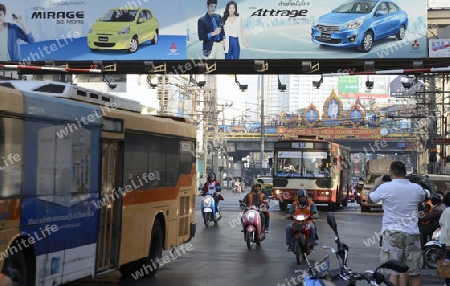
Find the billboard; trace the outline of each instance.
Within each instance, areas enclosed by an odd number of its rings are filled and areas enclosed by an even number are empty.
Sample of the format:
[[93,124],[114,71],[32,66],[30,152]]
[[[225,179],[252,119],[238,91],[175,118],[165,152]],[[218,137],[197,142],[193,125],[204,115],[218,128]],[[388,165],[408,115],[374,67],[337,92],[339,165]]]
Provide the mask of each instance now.
[[[343,99],[354,99],[358,98],[361,100],[370,100],[380,98],[390,98],[390,77],[382,75],[380,76],[370,75],[372,76],[340,76],[338,79],[338,96]],[[368,86],[368,80],[371,83]]]
[[[239,17],[224,14],[228,1],[219,0],[214,10],[214,21],[207,15],[208,7],[205,0],[197,1],[178,0],[170,1],[142,0],[78,1],[48,0],[2,0],[4,17],[0,17],[0,24],[8,23],[7,32],[0,32],[0,61],[27,64],[38,61],[52,60],[59,61],[83,61],[106,60],[116,61],[147,60],[197,60],[207,57],[211,59],[328,59],[425,58],[428,53],[426,45],[427,17],[426,0],[395,0],[395,4],[376,4],[372,2],[361,3],[353,0],[337,3],[331,0],[250,0],[236,1],[227,11],[237,10]],[[219,27],[213,38],[210,34]]]
[[450,56],[450,39],[429,39],[429,57],[432,58],[440,58],[438,57],[449,58]]
[[[334,59],[403,58],[427,58],[427,44],[426,40],[427,26],[427,2],[423,0],[394,0],[395,4],[377,3],[373,1],[363,3],[355,0],[346,1],[324,0],[247,0],[237,1],[237,11],[239,16],[229,20],[225,20],[223,27],[225,31],[225,39],[229,39],[231,33],[235,37],[229,42],[236,47],[239,43],[239,53],[232,51],[233,55],[227,59]],[[198,38],[202,36],[203,29],[199,25],[208,10],[204,1],[193,1],[187,5],[187,32],[188,36],[187,57],[191,59],[201,57],[203,48],[212,49]],[[222,21],[226,17],[225,12],[228,1],[224,0],[219,0],[216,12],[222,16]],[[364,41],[373,43],[364,49]],[[225,44],[225,50],[230,50],[230,44]],[[227,36],[227,25],[229,32]]]
[[2,2],[6,11],[4,19],[8,24],[8,41],[0,41],[6,44],[0,46],[0,61],[20,61],[23,65],[38,61],[53,60],[57,61],[132,60],[186,60],[186,36],[185,13],[174,13],[174,6],[179,11],[185,11],[186,0],[165,1],[151,1],[147,0],[127,1],[120,0],[98,1],[22,0],[6,0]]

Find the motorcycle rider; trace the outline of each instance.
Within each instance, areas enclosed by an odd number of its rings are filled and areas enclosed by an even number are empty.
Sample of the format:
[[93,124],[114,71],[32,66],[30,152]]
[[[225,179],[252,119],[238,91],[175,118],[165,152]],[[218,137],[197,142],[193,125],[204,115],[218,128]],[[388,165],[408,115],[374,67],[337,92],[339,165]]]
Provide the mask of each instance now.
[[208,173],[208,179],[206,183],[204,184],[201,196],[211,195],[214,199],[216,207],[216,209],[219,213],[220,215],[220,207],[219,202],[221,198],[220,193],[221,189],[220,182],[216,179],[216,175],[213,171]]
[[[262,203],[266,204],[267,199],[266,195],[262,191],[262,185],[260,181],[256,180],[252,183],[252,188],[250,192],[244,197],[243,202],[248,208],[250,205],[254,205],[259,208]],[[261,226],[264,226],[265,230],[265,232],[268,232],[269,223],[270,215],[269,217],[268,207],[264,207],[266,208],[260,212],[261,220]]]
[[421,220],[426,223],[422,225],[419,229],[422,235],[423,244],[425,244],[427,240],[427,236],[431,237],[436,229],[440,227],[439,222],[440,217],[442,213],[445,209],[445,206],[442,201],[440,194],[435,193],[431,196],[430,200],[432,204],[432,211],[426,214]]
[[239,178],[235,178],[235,182],[233,184],[233,192],[236,193],[240,193],[241,191],[241,185],[239,181]]
[[[306,190],[300,189],[297,194],[298,200],[293,203],[290,208],[289,215],[288,213],[287,218],[301,214],[309,215],[309,219],[307,221],[310,227],[310,238],[307,237],[307,250],[309,255],[310,250],[314,249],[316,237],[316,229],[313,220],[318,218],[318,211],[315,203],[311,199],[307,199],[307,195]],[[292,232],[291,234],[292,223],[289,223],[286,227],[286,244],[288,247],[288,251],[292,251]]]

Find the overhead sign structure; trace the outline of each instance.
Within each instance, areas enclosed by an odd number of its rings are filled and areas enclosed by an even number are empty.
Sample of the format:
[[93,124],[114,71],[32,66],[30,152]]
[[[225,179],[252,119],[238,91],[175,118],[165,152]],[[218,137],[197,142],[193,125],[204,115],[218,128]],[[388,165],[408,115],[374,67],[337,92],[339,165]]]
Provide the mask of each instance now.
[[[238,60],[243,59],[343,59],[426,58],[428,54],[426,38],[427,28],[427,0],[395,0],[394,4],[352,1],[344,2],[303,0],[299,1],[287,0],[276,1],[260,0],[237,1],[226,9],[228,1],[218,0],[213,24],[211,17],[206,17],[208,9],[205,1],[190,1],[186,0],[160,1],[139,0],[133,1],[112,0],[108,1],[16,0],[6,0],[2,3],[8,28],[0,33],[0,62],[18,62],[28,64],[49,60],[70,62],[79,61],[191,60],[210,59]],[[227,16],[224,10],[238,12],[239,17]]]

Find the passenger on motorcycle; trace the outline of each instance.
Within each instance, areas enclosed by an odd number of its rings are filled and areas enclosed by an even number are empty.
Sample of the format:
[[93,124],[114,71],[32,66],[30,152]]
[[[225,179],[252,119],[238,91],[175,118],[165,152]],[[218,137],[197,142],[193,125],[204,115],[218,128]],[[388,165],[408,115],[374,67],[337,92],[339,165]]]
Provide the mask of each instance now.
[[248,208],[250,205],[254,205],[259,208],[261,204],[265,204],[265,208],[260,212],[261,220],[261,226],[265,226],[265,232],[268,232],[269,226],[269,222],[270,218],[268,210],[267,198],[266,196],[262,191],[262,186],[261,182],[255,180],[252,186],[251,192],[250,192],[244,197],[243,202]]
[[205,183],[203,187],[201,196],[205,196],[208,194],[213,196],[215,202],[216,208],[217,210],[221,209],[219,207],[220,193],[221,189],[220,182],[216,179],[216,175],[213,171],[208,174],[208,179],[206,183]]
[[431,237],[433,233],[436,229],[440,227],[439,222],[439,220],[443,211],[445,210],[445,206],[442,201],[441,195],[436,193],[432,195],[430,200],[432,205],[432,211],[428,213],[422,218],[422,222],[426,222],[419,227],[419,229],[422,235],[423,240],[423,244],[425,244],[427,239],[426,240],[427,236]]
[[[308,223],[310,227],[310,239],[309,237],[310,248],[312,251],[315,245],[316,235],[316,229],[313,220],[318,218],[318,211],[316,205],[312,200],[307,198],[306,190],[300,189],[297,194],[298,200],[293,203],[290,208],[289,215],[288,213],[287,218],[301,214],[309,215]],[[292,223],[289,223],[286,227],[286,244],[288,247],[288,251],[292,251],[292,235],[291,233]]]

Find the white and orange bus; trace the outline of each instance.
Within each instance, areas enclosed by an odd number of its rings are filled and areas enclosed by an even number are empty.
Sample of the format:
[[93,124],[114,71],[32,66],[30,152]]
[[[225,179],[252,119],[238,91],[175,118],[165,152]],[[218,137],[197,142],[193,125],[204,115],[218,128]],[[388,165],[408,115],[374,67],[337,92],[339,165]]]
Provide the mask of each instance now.
[[166,118],[140,114],[141,105],[137,102],[59,82],[13,81],[2,81],[0,86],[0,268],[5,275],[12,276],[21,285],[58,285],[85,277],[94,277],[117,269],[127,275],[143,269],[148,276],[155,275],[164,250],[170,250],[187,242],[195,235],[196,227],[194,215],[196,180],[195,155],[196,130],[194,126],[181,118]]
[[272,170],[273,184],[273,198],[279,200],[280,210],[286,210],[287,204],[294,202],[297,198],[297,191],[304,188],[316,204],[327,204],[330,210],[334,210],[341,205],[346,206],[348,196],[351,191],[351,164],[350,149],[335,143],[326,141],[316,136],[298,136],[298,138],[290,139],[282,139],[274,143],[274,166]]

